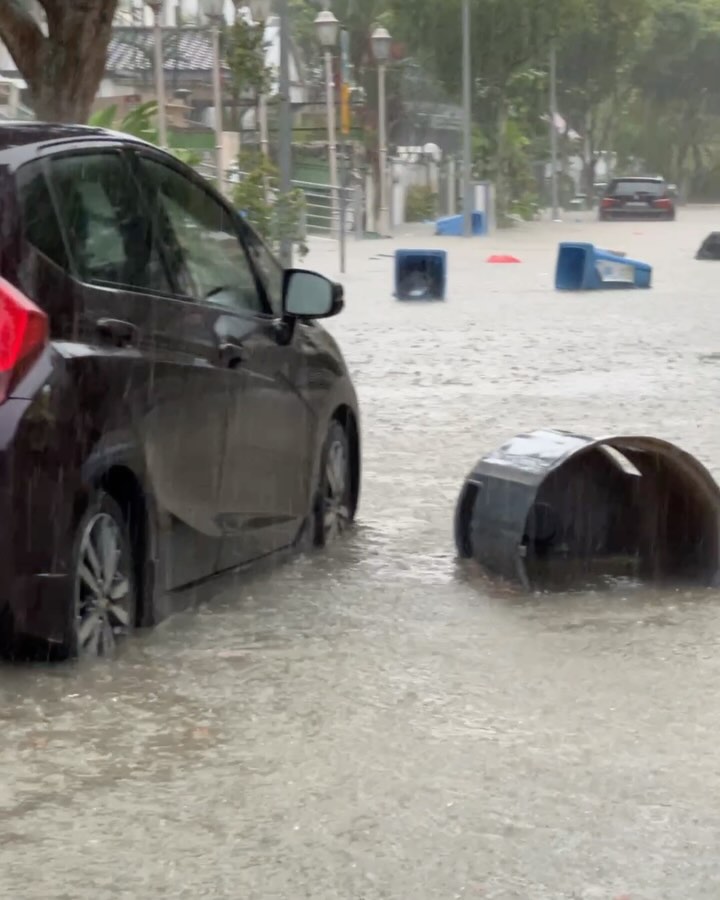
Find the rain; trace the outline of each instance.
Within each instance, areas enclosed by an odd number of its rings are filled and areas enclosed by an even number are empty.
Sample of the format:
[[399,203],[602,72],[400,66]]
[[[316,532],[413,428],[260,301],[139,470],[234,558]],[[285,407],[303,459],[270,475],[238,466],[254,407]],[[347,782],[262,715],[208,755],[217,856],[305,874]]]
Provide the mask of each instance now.
[[[557,432],[606,440],[598,449],[628,477],[639,475],[631,435],[683,449],[707,480],[709,519],[718,519],[712,478],[720,481],[720,434],[714,422],[720,379],[720,324],[712,248],[720,200],[704,180],[688,199],[692,178],[678,186],[677,221],[599,221],[600,199],[587,196],[607,160],[574,147],[573,197],[563,197],[565,181],[539,166],[537,209],[509,207],[489,168],[482,171],[484,234],[436,234],[435,218],[463,215],[462,135],[452,120],[453,184],[438,155],[406,140],[402,159],[397,121],[385,147],[397,171],[414,171],[418,190],[434,182],[436,210],[398,217],[395,194],[368,201],[347,155],[338,159],[342,186],[295,180],[307,226],[300,239],[268,227],[267,244],[344,289],[342,312],[319,322],[341,349],[358,396],[363,475],[355,524],[337,497],[325,547],[301,546],[169,593],[161,622],[116,639],[107,631],[94,635],[94,654],[63,661],[33,643],[0,665],[0,812],[0,895],[25,900],[222,900],[390,900],[472,898],[503,900],[718,900],[720,819],[711,799],[720,782],[714,762],[720,718],[712,698],[720,664],[720,602],[712,576],[717,550],[703,545],[701,578],[655,580],[629,576],[549,590],[459,555],[453,521],[460,492],[473,467],[536,434],[552,444]],[[561,241],[603,248],[622,264],[639,259],[653,271],[649,290],[556,290],[556,262]],[[81,580],[111,605],[122,600],[132,573],[103,571],[93,539],[122,554],[111,505],[78,536]],[[148,419],[148,428],[202,460],[211,440],[223,447],[228,435],[195,395],[190,431],[174,434],[177,419]],[[397,250],[444,262],[442,299],[422,300],[423,277],[397,296]],[[142,7],[140,18],[104,23],[113,60],[133,27],[144,33],[137,56],[145,94],[153,93],[152,16]],[[250,176],[238,162],[224,189],[244,202],[283,188],[276,159]],[[537,137],[564,155],[566,139],[582,144],[585,121],[565,108],[568,119],[538,116]],[[180,455],[154,453],[146,461],[160,498],[182,496]],[[209,182],[217,160],[213,116],[207,116],[201,162],[187,146],[174,154]],[[446,100],[462,111],[460,82],[428,94],[414,62],[406,68],[415,91],[449,120]],[[337,2],[293,21],[293,38],[303,53],[317,12],[359,16],[358,5]],[[382,30],[408,28],[393,0],[377,1],[370,25]],[[568,58],[559,47],[554,103],[569,105]],[[695,522],[672,522],[680,537],[656,552],[692,551]],[[49,102],[44,90],[17,89],[18,115]],[[275,490],[274,469],[289,460],[268,457],[255,498]],[[250,127],[259,147],[276,137],[274,98],[270,103],[270,139],[253,114]],[[83,93],[88,112],[116,125],[123,113],[116,100],[98,112]],[[259,241],[247,254],[260,284],[269,259]],[[181,571],[200,552],[191,535],[171,564]],[[52,489],[38,458],[27,496]],[[400,57],[387,63],[391,112],[397,97]],[[94,344],[67,341],[58,351],[91,357]],[[473,150],[487,162],[497,149],[476,133]],[[515,96],[532,105],[534,68]],[[191,525],[208,514],[188,501],[181,513]],[[228,472],[202,471],[209,496]],[[163,28],[208,35],[206,21]],[[138,120],[156,129],[157,108],[149,103]],[[218,286],[222,302],[232,306],[236,284]],[[383,154],[374,148],[365,175],[370,180]],[[324,131],[322,91],[311,100]],[[32,520],[41,538],[59,526]],[[23,286],[42,282],[24,270],[16,274]],[[0,444],[0,501],[7,455]],[[479,81],[476,104],[493,103]],[[5,393],[0,367],[0,438]],[[232,269],[232,254],[209,246]],[[624,120],[613,139],[629,142]],[[319,52],[314,78],[325,77]]]

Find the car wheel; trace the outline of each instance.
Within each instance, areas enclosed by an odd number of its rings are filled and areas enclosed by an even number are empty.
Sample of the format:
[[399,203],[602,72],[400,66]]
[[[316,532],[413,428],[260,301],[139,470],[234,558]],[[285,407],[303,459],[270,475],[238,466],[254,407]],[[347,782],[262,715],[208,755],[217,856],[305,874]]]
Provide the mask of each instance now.
[[90,657],[109,656],[115,652],[119,640],[133,630],[136,620],[137,599],[132,548],[125,519],[117,503],[108,494],[100,493],[95,496],[77,528],[74,553],[72,580],[72,595],[63,650],[66,656]]
[[322,454],[319,487],[315,508],[315,518],[314,541],[317,546],[325,546],[333,541],[352,525],[352,492],[350,447],[346,431],[339,422],[333,421],[330,426]]

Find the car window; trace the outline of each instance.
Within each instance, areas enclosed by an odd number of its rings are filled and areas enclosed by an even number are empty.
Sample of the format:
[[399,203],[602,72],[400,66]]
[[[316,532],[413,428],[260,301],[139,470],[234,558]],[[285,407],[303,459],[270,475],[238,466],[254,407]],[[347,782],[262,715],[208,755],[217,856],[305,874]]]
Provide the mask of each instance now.
[[172,258],[185,268],[189,277],[183,290],[196,300],[237,310],[266,312],[252,267],[230,214],[221,203],[200,185],[171,167],[152,159],[142,157],[140,163],[165,220],[160,226]]
[[124,156],[116,151],[51,158],[48,162],[50,179],[71,259],[77,276],[83,281],[133,289],[169,292],[171,287],[154,235],[150,218],[145,214],[139,187]]
[[247,247],[256,269],[260,276],[273,312],[278,316],[282,315],[283,307],[282,297],[284,278],[284,268],[260,237],[252,229],[246,227],[246,239]]
[[662,196],[665,192],[665,183],[653,180],[619,180],[611,183],[608,194],[616,197],[629,196],[633,196],[637,194],[650,194],[654,196]]
[[61,268],[67,271],[69,267],[67,252],[47,181],[41,163],[32,163],[20,168],[17,177],[23,232],[26,241],[33,247]]

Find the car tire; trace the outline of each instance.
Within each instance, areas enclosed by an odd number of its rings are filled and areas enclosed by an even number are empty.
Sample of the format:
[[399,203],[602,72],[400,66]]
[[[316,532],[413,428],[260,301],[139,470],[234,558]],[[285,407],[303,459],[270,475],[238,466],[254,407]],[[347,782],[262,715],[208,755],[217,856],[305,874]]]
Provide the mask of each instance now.
[[136,623],[137,609],[137,587],[135,581],[135,561],[126,521],[120,508],[114,499],[104,492],[98,492],[93,497],[76,530],[72,563],[71,596],[68,606],[65,636],[60,649],[61,655],[66,658],[112,656],[120,640],[132,631]]
[[335,540],[352,525],[353,513],[350,445],[346,431],[338,421],[332,421],[322,451],[319,481],[314,510],[314,544],[322,548]]

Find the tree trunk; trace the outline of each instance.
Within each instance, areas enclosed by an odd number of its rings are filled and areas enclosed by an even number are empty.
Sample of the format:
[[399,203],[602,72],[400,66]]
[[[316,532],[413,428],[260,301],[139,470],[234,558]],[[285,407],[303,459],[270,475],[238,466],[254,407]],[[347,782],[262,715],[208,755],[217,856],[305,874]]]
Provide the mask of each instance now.
[[37,24],[16,0],[5,0],[0,5],[0,37],[7,46],[28,86],[31,104],[38,120],[65,123],[86,122],[105,69],[107,51],[111,36],[112,23],[118,0],[73,0],[72,4],[61,0],[40,0],[47,16],[49,37],[45,36]]

